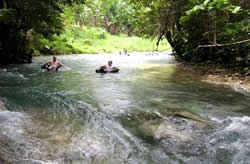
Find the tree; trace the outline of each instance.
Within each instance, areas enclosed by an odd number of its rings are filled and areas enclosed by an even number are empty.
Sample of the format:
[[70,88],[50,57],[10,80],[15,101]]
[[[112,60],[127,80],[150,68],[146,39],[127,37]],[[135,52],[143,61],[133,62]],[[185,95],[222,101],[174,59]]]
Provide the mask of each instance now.
[[116,34],[123,32],[123,33],[128,32],[126,33],[131,34],[133,30],[133,17],[134,11],[133,5],[128,3],[127,1],[121,0],[85,0],[85,4],[79,5],[74,5],[71,7],[66,8],[67,25],[69,21],[70,22],[79,25],[91,26],[105,28],[107,32],[108,32],[115,35]]
[[36,34],[34,33],[40,34],[48,38],[52,36],[53,34],[61,32],[63,28],[62,19],[61,21],[62,4],[71,4],[74,2],[83,3],[79,0],[38,0],[0,0],[0,30],[1,34],[0,43],[0,64],[16,63],[16,62],[20,63],[31,62],[31,54],[32,52],[29,48],[29,41],[31,33]]
[[[187,1],[177,0],[172,0],[168,1],[162,0],[130,0],[130,3],[135,4],[136,10],[137,27],[144,35],[155,36],[159,36],[159,41],[164,37],[166,38],[172,47],[176,57],[184,60],[200,62],[205,61],[210,61],[224,63],[233,63],[235,56],[240,56],[245,59],[249,51],[249,17],[250,13],[249,8],[249,4],[243,0],[239,1],[233,0],[192,0]],[[207,45],[213,45],[211,46],[205,46]]]

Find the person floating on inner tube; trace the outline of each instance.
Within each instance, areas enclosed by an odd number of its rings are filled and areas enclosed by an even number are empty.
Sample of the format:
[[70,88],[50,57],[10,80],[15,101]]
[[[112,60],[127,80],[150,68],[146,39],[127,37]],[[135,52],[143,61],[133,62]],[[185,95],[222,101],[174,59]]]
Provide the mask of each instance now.
[[112,66],[113,62],[112,61],[108,61],[108,64],[105,70],[106,72],[110,72],[114,70],[115,68],[117,68]]
[[102,66],[98,69],[95,71],[98,73],[115,73],[119,72],[119,68],[112,66],[113,62],[112,61],[108,61],[108,65],[106,66],[107,65]]
[[53,60],[48,62],[44,64],[43,64],[41,68],[43,69],[47,69],[47,71],[51,71],[56,70],[57,72],[60,67],[64,67],[64,65],[60,62],[59,62],[55,56],[53,56]]

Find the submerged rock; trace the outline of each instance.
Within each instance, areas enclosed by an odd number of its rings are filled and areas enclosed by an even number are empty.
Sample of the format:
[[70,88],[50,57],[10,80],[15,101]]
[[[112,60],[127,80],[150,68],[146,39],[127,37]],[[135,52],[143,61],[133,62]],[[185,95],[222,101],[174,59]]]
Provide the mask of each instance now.
[[70,139],[65,136],[61,135],[57,135],[53,136],[51,139],[50,137],[50,142],[53,144],[61,144],[61,145],[70,143]]
[[242,86],[243,82],[238,82],[234,84],[233,87],[234,90],[248,96],[250,95],[250,90],[246,87],[243,85]]
[[180,111],[182,112],[176,112],[175,115],[176,116],[192,120],[200,122],[206,125],[210,125],[210,122],[207,120],[199,116],[189,112],[185,111]]
[[0,68],[0,72],[7,72],[7,69],[5,68],[1,69]]
[[165,138],[169,138],[183,142],[193,141],[193,137],[191,131],[188,131],[182,128],[178,128],[175,124],[168,122],[170,121],[166,121],[159,125],[159,126],[157,130],[155,131],[154,138],[158,140],[161,139]]
[[124,126],[125,126],[135,135],[147,141],[148,142],[153,142],[158,141],[164,139],[168,139],[168,141],[174,141],[180,143],[184,143],[193,141],[193,134],[195,130],[199,130],[209,124],[208,121],[204,120],[201,118],[190,113],[186,112],[179,112],[178,116],[184,118],[186,118],[194,120],[196,122],[192,122],[184,119],[181,119],[172,115],[163,116],[154,112],[141,112],[137,113],[137,112],[133,114],[130,113],[128,118],[122,120]]
[[158,129],[160,125],[160,123],[159,122],[151,121],[146,121],[144,122],[138,126],[138,131],[141,136],[142,137],[146,139],[153,139],[155,138],[155,134]]
[[13,161],[19,159],[18,154],[25,153],[26,153],[26,149],[25,151],[26,145],[27,147],[29,143],[25,140],[25,121],[29,119],[24,115],[21,113],[5,111],[2,111],[0,115],[0,156],[5,162],[2,164],[13,163]]

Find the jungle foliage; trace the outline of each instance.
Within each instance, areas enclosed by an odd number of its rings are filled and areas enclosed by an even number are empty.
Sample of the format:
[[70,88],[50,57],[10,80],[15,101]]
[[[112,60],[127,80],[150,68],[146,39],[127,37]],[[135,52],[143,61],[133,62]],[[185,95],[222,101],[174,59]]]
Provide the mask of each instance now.
[[210,62],[224,64],[230,64],[249,65],[250,55],[250,8],[249,0],[189,0],[185,1],[181,0],[172,0],[168,1],[164,0],[129,0],[135,6],[136,16],[136,23],[137,29],[141,29],[142,34],[153,36],[158,36],[160,40],[165,37],[170,44],[176,57],[183,60],[197,62]]
[[128,34],[129,36],[133,34],[133,26],[134,22],[133,15],[135,13],[135,9],[133,4],[128,3],[128,1],[122,0],[86,0],[84,4],[80,5],[67,6],[64,13],[66,17],[65,18],[65,22],[68,27],[72,25],[72,24],[76,24],[80,26],[96,27],[100,27],[103,28],[109,33],[113,35],[115,34],[124,33]]
[[67,4],[71,4],[74,2],[82,3],[82,0],[38,0],[0,0],[0,31],[1,35],[0,40],[0,64],[17,63],[27,63],[31,62],[32,54],[32,49],[29,48],[29,42],[34,34],[38,34],[48,38],[57,33],[59,34],[63,29],[63,23],[61,18],[62,8],[61,6]]
[[[31,52],[31,48],[38,48],[40,43],[44,43],[63,49],[68,52],[79,52],[79,47],[75,49],[69,42],[74,42],[73,37],[69,38],[64,37],[78,34],[73,32],[77,29],[83,29],[96,27],[105,29],[111,35],[127,34],[129,36],[133,35],[145,37],[153,37],[158,38],[157,45],[162,40],[166,39],[172,47],[173,53],[178,59],[195,62],[206,62],[224,64],[234,64],[244,66],[248,66],[250,62],[250,30],[250,4],[248,0],[167,0],[83,0],[67,0],[0,0],[0,30],[1,34],[0,43],[0,63],[23,62],[29,62]],[[81,37],[80,40],[88,38]],[[58,35],[63,32],[65,35]],[[28,43],[32,41],[32,45]]]
[[86,54],[109,53],[116,53],[125,49],[129,52],[136,52],[151,51],[157,48],[159,51],[168,50],[169,46],[165,41],[160,43],[159,47],[155,47],[156,39],[140,37],[136,36],[136,29],[132,25],[134,11],[133,5],[123,0],[86,0],[85,3],[80,4],[64,5],[61,17],[63,21],[64,27],[62,34],[55,34],[50,38],[35,34],[30,45],[34,50],[34,55],[68,54]]

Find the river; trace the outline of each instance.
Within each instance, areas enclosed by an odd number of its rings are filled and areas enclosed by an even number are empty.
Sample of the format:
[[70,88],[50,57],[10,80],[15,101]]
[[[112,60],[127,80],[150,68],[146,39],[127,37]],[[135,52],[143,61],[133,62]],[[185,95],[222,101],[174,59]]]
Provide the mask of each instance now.
[[[0,144],[0,163],[7,164],[121,164],[198,164],[247,164],[250,160],[250,97],[223,86],[210,84],[202,81],[198,75],[178,69],[172,57],[165,53],[153,56],[147,56],[141,53],[125,56],[105,54],[99,55],[83,55],[59,56],[59,60],[67,67],[57,72],[46,72],[40,69],[41,64],[47,61],[52,57],[38,57],[34,59],[34,63],[29,65],[12,65],[7,68],[7,72],[0,72],[0,101],[4,105],[0,105]],[[108,60],[113,60],[114,64],[122,69],[119,74],[96,74],[95,70],[98,66],[106,64]],[[209,121],[208,125],[198,121],[178,117],[175,113],[184,111],[191,113],[204,120]]]

